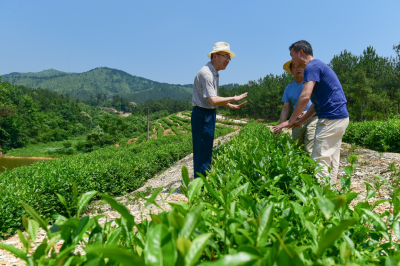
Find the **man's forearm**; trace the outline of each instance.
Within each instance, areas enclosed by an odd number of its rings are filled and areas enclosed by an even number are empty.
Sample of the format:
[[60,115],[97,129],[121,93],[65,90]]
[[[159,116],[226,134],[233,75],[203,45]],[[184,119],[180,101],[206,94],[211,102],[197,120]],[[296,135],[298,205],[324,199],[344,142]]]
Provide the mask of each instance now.
[[306,107],[308,103],[309,99],[305,97],[301,97],[301,95],[297,102],[296,106],[289,120],[289,123],[293,123],[301,114]]
[[280,122],[278,123],[281,123],[287,120],[288,114],[289,114],[289,110],[283,109],[282,109],[280,117]]
[[234,100],[234,97],[226,97],[214,96],[216,97],[211,97],[210,96],[209,101],[212,106],[225,106],[231,102],[235,101]]
[[312,117],[314,116],[316,112],[315,113],[314,104],[312,104],[307,111],[298,121],[298,123],[302,124],[307,121]]

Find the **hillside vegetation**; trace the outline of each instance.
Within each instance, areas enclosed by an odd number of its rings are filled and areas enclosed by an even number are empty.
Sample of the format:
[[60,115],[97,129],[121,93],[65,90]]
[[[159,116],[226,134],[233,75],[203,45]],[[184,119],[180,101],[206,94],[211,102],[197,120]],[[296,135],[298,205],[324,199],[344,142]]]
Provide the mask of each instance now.
[[[107,101],[94,99],[81,102],[68,96],[44,89],[33,89],[4,82],[0,80],[0,148],[3,153],[16,148],[21,148],[42,143],[65,141],[72,137],[82,136],[95,137],[96,142],[88,140],[84,143],[76,144],[75,150],[86,151],[91,151],[93,147],[114,144],[125,138],[135,138],[147,130],[147,106],[150,106],[150,119],[154,120],[172,113],[190,109],[188,102],[176,100],[169,98],[157,100],[148,100],[145,106],[130,103],[127,99],[116,95]],[[121,117],[104,110],[100,107],[113,107],[120,111],[129,111],[134,114],[127,117]],[[66,143],[58,146],[65,146],[67,155],[73,153],[70,144]]]
[[138,103],[142,103],[149,99],[157,100],[166,97],[183,100],[191,99],[192,85],[176,85],[158,82],[140,77],[134,76],[120,70],[105,67],[101,67],[82,73],[68,73],[50,69],[35,73],[19,73],[15,72],[8,74],[2,76],[4,80],[17,85],[21,85],[31,88],[44,88],[62,94],[68,94],[71,98],[87,100],[96,97],[99,93],[103,97],[110,98],[115,95],[126,98],[130,101]]

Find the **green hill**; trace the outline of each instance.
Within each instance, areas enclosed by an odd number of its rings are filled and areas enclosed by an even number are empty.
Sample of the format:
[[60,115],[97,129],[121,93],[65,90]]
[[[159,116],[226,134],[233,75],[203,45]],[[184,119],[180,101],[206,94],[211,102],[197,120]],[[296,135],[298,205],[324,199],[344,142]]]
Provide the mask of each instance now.
[[63,72],[51,69],[35,73],[34,72],[22,73],[15,72],[8,74],[2,76],[2,79],[16,85],[21,85],[31,88],[44,88],[58,93],[67,94],[71,97],[77,99],[87,100],[92,97],[95,98],[99,93],[110,98],[114,95],[118,95],[136,103],[142,103],[149,99],[157,100],[166,97],[182,100],[187,100],[191,98],[192,90],[192,85],[175,85],[166,83],[162,83],[131,75],[123,71],[104,67],[100,67],[83,73],[71,73]]

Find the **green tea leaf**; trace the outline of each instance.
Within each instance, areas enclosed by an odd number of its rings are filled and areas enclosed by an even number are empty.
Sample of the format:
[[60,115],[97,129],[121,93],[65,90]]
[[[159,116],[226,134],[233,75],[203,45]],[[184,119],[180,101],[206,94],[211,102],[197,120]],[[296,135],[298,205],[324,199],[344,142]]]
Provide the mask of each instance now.
[[182,165],[182,177],[181,181],[184,188],[187,189],[188,189],[190,180],[189,177],[189,173],[188,168],[184,165]]
[[313,179],[312,181],[312,176],[307,174],[300,174],[301,179],[310,187],[312,187]]
[[394,221],[392,226],[393,232],[397,239],[400,239],[400,222],[398,221]]
[[70,214],[67,202],[65,198],[66,197],[64,197],[60,194],[56,193],[57,196],[59,200],[65,207],[68,213],[69,214]]
[[360,193],[352,192],[350,192],[346,194],[346,203],[348,204],[352,203],[350,202],[355,199]]
[[152,194],[150,198],[147,198],[143,197],[144,200],[146,200],[146,205],[145,203],[144,209],[151,204],[153,204],[159,208],[162,209],[157,203],[155,200],[159,194],[163,189],[163,187],[159,187],[161,188],[156,189]]
[[300,191],[294,188],[292,188],[292,190],[298,199],[299,199],[305,204],[309,203],[308,202],[308,201],[305,195]]
[[113,246],[117,245],[121,237],[122,233],[122,229],[123,228],[119,227],[112,232],[110,236],[107,237],[107,241],[106,246]]
[[123,217],[134,226],[135,222],[134,216],[132,216],[127,208],[123,205],[117,202],[116,200],[109,196],[105,194],[100,193],[99,196],[105,200],[105,201],[111,205],[111,207],[121,214],[122,218]]
[[245,184],[232,190],[229,194],[228,199],[228,203],[229,203],[233,200],[237,198],[238,196],[246,194],[245,193],[245,192],[248,188],[250,184],[248,183]]
[[27,231],[32,241],[34,241],[36,240],[39,229],[39,223],[37,221],[30,219],[29,218],[28,225],[28,229]]
[[12,253],[13,254],[17,257],[27,262],[28,262],[28,258],[26,254],[13,246],[1,243],[0,244],[0,248],[2,248]]
[[262,247],[266,245],[268,241],[268,234],[271,228],[272,223],[273,221],[274,209],[273,204],[269,204],[261,211],[260,216],[259,224],[257,232],[257,247]]
[[347,200],[346,196],[342,195],[340,195],[335,199],[334,204],[334,209],[337,210],[346,204],[346,200]]
[[385,259],[385,263],[384,266],[398,266],[398,264],[395,260],[390,257],[388,257]]
[[28,247],[28,243],[21,231],[21,230],[18,229],[17,231],[19,238],[20,239],[22,243],[26,250]]
[[207,244],[208,240],[212,235],[211,233],[207,233],[199,236],[194,239],[186,256],[185,257],[185,265],[192,266],[196,264],[201,256],[203,251]]
[[349,178],[350,177],[353,175],[353,167],[349,165],[347,165],[347,166],[343,168],[343,170]]
[[172,207],[174,208],[185,217],[188,212],[188,206],[187,202],[181,201],[177,202],[179,203],[173,203],[169,202],[168,204]]
[[390,183],[384,178],[380,176],[376,175],[373,175],[374,177],[379,179],[385,183],[387,185],[391,187],[392,187]]
[[353,155],[355,154],[351,155],[350,155],[348,159],[351,165],[352,165],[356,162],[357,158],[357,155]]
[[393,205],[393,214],[395,218],[399,213],[400,211],[400,200],[398,196],[400,192],[400,188],[398,188],[394,190],[394,194],[392,199]]
[[204,183],[202,179],[200,178],[195,178],[191,183],[189,187],[188,194],[188,198],[189,202],[192,202],[195,196],[196,197],[198,195]]
[[328,230],[325,235],[321,237],[319,242],[318,244],[319,248],[318,250],[319,254],[322,254],[325,250],[327,248],[333,244],[342,234],[342,232],[346,230],[349,226],[353,225],[355,221],[351,220],[344,220],[337,226],[335,226]]
[[21,202],[21,203],[26,211],[34,218],[45,231],[47,231],[47,227],[48,223],[44,220],[28,205],[23,202]]
[[178,237],[176,241],[177,248],[180,253],[184,256],[187,254],[191,246],[191,241],[185,238],[179,237]]
[[84,232],[85,234],[87,230],[90,225],[90,228],[93,223],[89,224],[89,218],[90,217],[86,216],[81,219],[80,219],[78,227],[76,230],[74,239],[73,240],[73,241],[76,245],[80,240],[81,242]]
[[147,239],[144,252],[145,252],[145,259],[147,264],[154,265],[174,265],[177,258],[177,251],[175,248],[175,244],[173,240],[172,236],[167,227],[163,224],[159,224],[150,229],[147,234]]
[[374,189],[369,183],[365,182],[363,183],[366,185],[367,191],[366,200],[370,199],[371,198],[376,195],[376,191]]
[[89,191],[91,192],[87,192],[83,194],[82,194],[77,204],[77,212],[76,217],[79,217],[80,215],[80,214],[89,201],[94,197],[97,192],[98,191]]
[[385,202],[389,202],[388,201],[387,199],[382,199],[384,200],[379,200],[375,202],[374,203],[371,209],[373,210],[375,207]]
[[182,193],[183,194],[187,197],[187,189],[185,189],[181,184],[180,189],[180,190]]
[[201,176],[201,177],[203,181],[203,183],[208,193],[222,205],[224,205],[224,203],[221,199],[217,194],[211,185],[209,184],[204,176]]
[[58,265],[58,264],[66,259],[65,257],[69,256],[70,252],[72,252],[76,247],[76,245],[72,245],[68,246],[63,250],[59,252],[55,260],[54,261],[54,265]]
[[201,264],[201,266],[236,266],[243,265],[249,263],[248,265],[251,265],[251,262],[257,260],[258,258],[257,256],[244,252],[238,252],[237,254],[231,255],[227,255],[218,260],[214,262],[210,262]]
[[168,218],[170,225],[171,226],[179,232],[183,227],[184,225],[184,217],[181,215],[176,211],[170,211],[168,214]]
[[334,211],[334,205],[330,200],[325,197],[321,197],[317,199],[317,205],[320,209],[321,211],[324,215],[327,220],[329,220],[331,216]]
[[238,185],[242,179],[242,176],[240,176],[241,171],[239,170],[237,171],[236,171],[232,178],[230,180],[227,185],[227,189],[230,190]]
[[132,252],[125,249],[120,248],[116,247],[112,247],[106,246],[107,247],[99,246],[89,246],[85,248],[85,250],[87,254],[98,254],[98,255],[102,254],[102,257],[111,259],[111,260],[126,266],[132,265],[139,266],[144,266],[146,265],[142,258],[138,256]]
[[385,231],[387,230],[386,225],[381,219],[378,214],[375,213],[370,210],[366,209],[362,209],[362,211],[363,211],[377,223],[378,227],[378,229],[383,230],[381,231]]
[[200,205],[188,213],[185,218],[185,222],[183,227],[181,231],[179,232],[179,236],[185,238],[189,239],[190,237],[197,225],[200,220],[201,216],[201,212],[203,208],[203,205]]

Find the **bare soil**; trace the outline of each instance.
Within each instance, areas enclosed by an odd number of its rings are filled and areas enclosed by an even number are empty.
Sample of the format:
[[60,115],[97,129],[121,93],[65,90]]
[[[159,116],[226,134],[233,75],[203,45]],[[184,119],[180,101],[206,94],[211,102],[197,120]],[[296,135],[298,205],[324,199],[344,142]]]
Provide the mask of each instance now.
[[165,130],[164,128],[164,136],[171,135],[175,135],[171,129],[167,129]]

